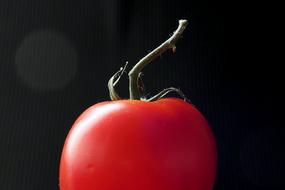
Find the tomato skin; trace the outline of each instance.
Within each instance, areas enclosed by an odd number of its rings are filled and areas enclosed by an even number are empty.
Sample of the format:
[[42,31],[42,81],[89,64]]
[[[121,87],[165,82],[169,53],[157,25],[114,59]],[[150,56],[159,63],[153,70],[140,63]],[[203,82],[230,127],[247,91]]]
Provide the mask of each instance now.
[[66,139],[62,153],[60,165],[60,189],[63,190],[212,190],[215,180],[217,161],[217,153],[215,140],[211,130],[202,114],[192,105],[176,98],[166,98],[151,102],[147,102],[136,100],[124,100],[105,102],[94,105],[81,114],[72,127]]

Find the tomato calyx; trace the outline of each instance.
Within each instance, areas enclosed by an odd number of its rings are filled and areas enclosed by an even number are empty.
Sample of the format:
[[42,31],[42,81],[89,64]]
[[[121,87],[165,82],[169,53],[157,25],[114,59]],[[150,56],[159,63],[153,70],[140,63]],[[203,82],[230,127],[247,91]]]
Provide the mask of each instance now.
[[[128,74],[129,80],[129,96],[130,100],[154,101],[159,99],[171,92],[176,92],[180,96],[186,101],[191,102],[180,89],[172,87],[167,88],[159,92],[159,93],[148,99],[145,97],[144,86],[142,79],[142,70],[143,68],[165,52],[170,49],[175,53],[176,51],[176,43],[182,36],[183,31],[184,31],[188,24],[188,20],[179,20],[179,24],[177,29],[173,33],[173,35],[159,46],[149,53],[144,57],[130,70]],[[121,77],[125,72],[128,62],[126,62],[125,66],[120,68],[120,70],[115,73],[109,80],[108,83],[109,93],[111,100],[118,100],[122,99],[115,90],[115,86],[119,81]]]
[[128,62],[126,62],[125,66],[120,68],[120,70],[115,73],[109,80],[108,83],[109,95],[112,101],[113,100],[120,100],[122,99],[118,94],[114,88],[115,86],[119,81],[121,77],[125,71],[128,64]]

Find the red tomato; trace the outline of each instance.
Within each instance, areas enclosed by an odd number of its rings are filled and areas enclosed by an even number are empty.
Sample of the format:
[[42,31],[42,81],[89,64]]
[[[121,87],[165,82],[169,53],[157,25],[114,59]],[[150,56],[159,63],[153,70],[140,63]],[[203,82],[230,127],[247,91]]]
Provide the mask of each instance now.
[[206,120],[198,110],[192,105],[182,100],[174,98],[166,98],[152,102],[147,102],[136,100],[124,100],[104,102],[95,105],[86,110],[77,120],[69,133],[64,146],[61,159],[60,170],[60,189],[63,190],[212,190],[215,178],[217,159],[215,140]]

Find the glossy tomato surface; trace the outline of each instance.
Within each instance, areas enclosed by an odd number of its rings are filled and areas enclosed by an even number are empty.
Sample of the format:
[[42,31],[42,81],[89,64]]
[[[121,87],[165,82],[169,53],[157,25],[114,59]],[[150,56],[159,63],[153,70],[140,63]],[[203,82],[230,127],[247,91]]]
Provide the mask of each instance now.
[[87,109],[77,120],[72,127],[66,139],[62,154],[60,166],[60,189],[63,190],[212,190],[215,178],[217,161],[216,146],[213,134],[207,122],[200,112],[192,105],[179,99],[171,98],[167,98],[152,102],[147,102],[135,100],[124,100],[104,102],[95,105]]

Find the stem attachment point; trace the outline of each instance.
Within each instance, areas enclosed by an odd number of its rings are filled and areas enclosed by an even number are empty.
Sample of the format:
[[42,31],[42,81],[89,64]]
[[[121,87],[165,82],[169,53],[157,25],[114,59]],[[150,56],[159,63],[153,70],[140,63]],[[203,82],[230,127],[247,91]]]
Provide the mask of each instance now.
[[176,92],[182,99],[183,97],[183,100],[188,102],[191,103],[191,102],[181,90],[173,87],[169,87],[169,88],[164,89],[157,94],[152,97],[148,99],[145,100],[148,101],[148,102],[157,100],[165,96],[171,92]]

